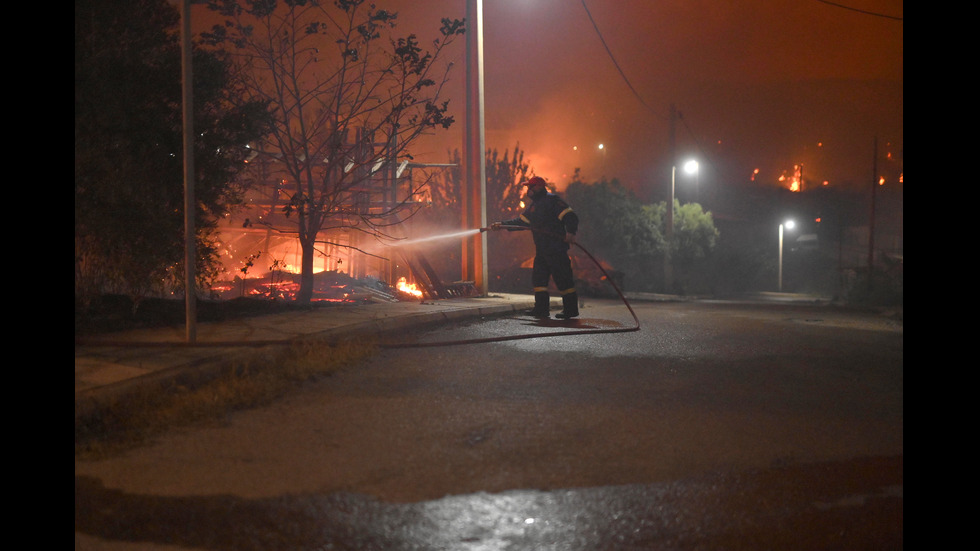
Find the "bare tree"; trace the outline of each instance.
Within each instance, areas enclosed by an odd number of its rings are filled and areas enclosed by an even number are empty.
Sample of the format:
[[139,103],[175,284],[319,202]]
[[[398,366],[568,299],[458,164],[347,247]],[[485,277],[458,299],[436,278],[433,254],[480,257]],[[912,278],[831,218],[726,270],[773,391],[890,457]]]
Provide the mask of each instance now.
[[282,1],[213,0],[208,5],[226,19],[203,36],[212,44],[223,44],[236,63],[244,100],[262,99],[270,104],[276,127],[258,149],[272,156],[283,175],[285,199],[283,213],[292,220],[302,249],[301,283],[297,301],[309,301],[313,291],[313,268],[318,236],[329,229],[347,228],[377,235],[398,216],[403,216],[407,201],[418,190],[410,189],[397,198],[393,184],[381,205],[365,202],[365,189],[381,173],[394,176],[397,161],[419,137],[439,127],[447,128],[455,121],[447,115],[448,103],[440,98],[451,64],[436,68],[449,45],[465,31],[461,20],[442,19],[441,36],[433,41],[431,50],[422,49],[415,35],[395,37],[396,14],[360,0],[292,0]]

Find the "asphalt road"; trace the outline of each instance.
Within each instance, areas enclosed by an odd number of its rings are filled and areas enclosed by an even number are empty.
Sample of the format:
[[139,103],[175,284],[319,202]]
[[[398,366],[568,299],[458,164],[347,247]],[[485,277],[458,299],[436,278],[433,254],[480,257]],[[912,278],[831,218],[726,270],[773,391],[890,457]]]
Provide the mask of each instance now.
[[387,348],[365,362],[313,383],[271,406],[235,414],[220,423],[173,432],[147,447],[101,461],[76,461],[75,549],[373,549],[548,550],[677,549],[899,549],[903,548],[903,329],[895,320],[826,306],[705,302],[632,304],[641,322],[639,331],[508,340],[516,335],[629,328],[635,322],[621,302],[587,302],[580,320],[570,326],[524,318],[492,319],[395,337],[387,344],[404,345],[501,338],[493,343]]

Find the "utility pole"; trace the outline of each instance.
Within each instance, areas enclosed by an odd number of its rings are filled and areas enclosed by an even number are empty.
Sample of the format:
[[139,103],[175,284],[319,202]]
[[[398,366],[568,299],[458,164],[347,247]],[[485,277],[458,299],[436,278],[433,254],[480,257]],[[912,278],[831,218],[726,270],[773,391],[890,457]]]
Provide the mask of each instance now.
[[873,290],[874,268],[875,223],[876,213],[876,191],[878,184],[877,160],[878,154],[877,137],[874,137],[874,148],[873,169],[871,188],[869,220],[869,232],[868,265],[868,289],[869,293]]
[[185,251],[185,307],[186,341],[192,343],[196,341],[196,240],[195,217],[196,212],[194,166],[193,99],[192,56],[190,13],[190,0],[182,0],[182,93],[184,193]]
[[[484,130],[483,36],[482,23],[482,0],[466,0],[466,101],[464,163],[465,167],[465,183],[463,193],[463,230],[486,227],[487,223],[485,203],[486,189]],[[487,244],[486,232],[479,232],[462,242],[462,280],[471,280],[482,297],[488,295]]]
[[669,152],[671,168],[670,193],[666,210],[667,217],[666,230],[666,246],[664,260],[664,293],[671,293],[673,288],[672,251],[673,242],[674,224],[673,206],[675,191],[676,163],[676,126],[677,112],[674,104],[670,104],[670,109],[669,132]]

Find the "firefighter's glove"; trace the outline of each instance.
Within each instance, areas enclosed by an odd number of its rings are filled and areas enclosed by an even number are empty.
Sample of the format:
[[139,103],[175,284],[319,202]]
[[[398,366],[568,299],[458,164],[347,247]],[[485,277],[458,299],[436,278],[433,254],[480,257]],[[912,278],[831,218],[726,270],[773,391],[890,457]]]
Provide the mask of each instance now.
[[502,226],[501,222],[495,222],[491,224],[490,228],[492,231],[496,231],[501,230]]

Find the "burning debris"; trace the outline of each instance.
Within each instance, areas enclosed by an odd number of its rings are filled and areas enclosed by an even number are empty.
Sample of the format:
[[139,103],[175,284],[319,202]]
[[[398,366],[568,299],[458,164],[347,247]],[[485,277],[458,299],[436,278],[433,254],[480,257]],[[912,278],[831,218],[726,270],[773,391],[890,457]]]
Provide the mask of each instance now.
[[[197,300],[197,321],[213,321],[292,311],[312,307],[329,307],[334,304],[365,304],[420,300],[420,295],[412,291],[413,285],[406,284],[404,291],[373,278],[356,279],[339,272],[321,272],[315,276],[316,288],[311,304],[299,304],[294,301],[299,289],[298,274],[275,274],[223,282],[212,287],[210,297]],[[84,308],[75,307],[75,336],[142,328],[178,325],[184,322],[186,313],[183,299],[151,297],[136,300],[124,295],[103,295]]]
[[[458,282],[451,284],[444,284],[438,281],[410,282],[403,276],[393,285],[373,277],[354,278],[345,273],[334,271],[326,271],[315,274],[312,302],[321,303],[347,303],[417,301],[426,298],[431,299],[473,296],[477,293],[471,282]],[[232,280],[218,283],[212,287],[213,296],[220,300],[248,297],[290,301],[294,300],[299,290],[299,274],[270,272],[262,276],[247,278],[236,277]]]
[[[314,275],[314,289],[311,304],[298,304],[295,300],[300,288],[300,275],[282,270],[274,270],[259,276],[248,277],[246,270],[241,271],[244,276],[216,283],[211,287],[209,296],[198,301],[198,321],[214,321],[233,317],[257,315],[287,311],[297,308],[320,307],[336,304],[355,304],[378,303],[479,296],[472,282],[442,283],[427,262],[422,258],[413,274],[417,281],[413,283],[403,276],[393,285],[374,277],[355,278],[340,271],[323,271]],[[185,320],[184,301],[165,297],[151,297],[136,299],[121,295],[105,295],[83,308],[76,304],[75,319],[75,335],[179,324]]]
[[[395,286],[373,277],[354,278],[345,273],[334,271],[327,271],[314,274],[314,288],[312,301],[323,303],[394,302],[402,300],[418,300],[422,295],[413,284],[408,284],[403,276]],[[299,274],[276,272],[269,272],[262,276],[246,278],[235,277],[234,280],[220,282],[211,288],[218,300],[224,300],[242,297],[267,298],[271,300],[279,299],[287,301],[294,301],[300,287]]]

